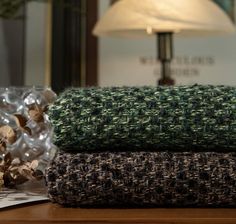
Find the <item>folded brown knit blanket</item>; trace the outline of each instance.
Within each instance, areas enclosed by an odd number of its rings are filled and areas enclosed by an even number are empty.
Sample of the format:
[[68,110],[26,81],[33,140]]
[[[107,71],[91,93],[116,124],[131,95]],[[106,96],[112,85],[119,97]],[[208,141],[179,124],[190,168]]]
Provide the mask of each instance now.
[[71,153],[59,153],[46,172],[46,179],[48,187],[48,193],[51,200],[66,206],[154,206],[207,207],[236,206],[236,153],[193,152],[174,153],[172,152],[144,152],[115,152],[85,153],[69,154]]

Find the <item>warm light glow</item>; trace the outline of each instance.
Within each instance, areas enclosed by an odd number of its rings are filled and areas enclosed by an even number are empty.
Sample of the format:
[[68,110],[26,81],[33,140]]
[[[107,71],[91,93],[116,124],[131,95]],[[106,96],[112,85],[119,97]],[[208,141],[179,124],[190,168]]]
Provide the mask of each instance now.
[[147,30],[147,34],[152,35],[153,34],[153,30],[152,27],[147,27],[146,32]]
[[96,36],[113,36],[134,37],[145,36],[159,32],[178,32],[184,35],[197,35],[231,33],[235,31],[235,28],[232,22],[223,10],[219,8],[216,4],[209,0],[120,0],[109,8],[105,14],[96,25],[93,32]]

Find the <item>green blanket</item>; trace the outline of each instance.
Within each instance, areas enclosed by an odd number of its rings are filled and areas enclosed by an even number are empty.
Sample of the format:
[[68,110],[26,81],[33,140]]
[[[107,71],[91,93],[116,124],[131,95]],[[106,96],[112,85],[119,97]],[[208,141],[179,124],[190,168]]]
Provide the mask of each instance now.
[[66,150],[67,148],[84,151],[95,150],[119,149],[130,150],[152,150],[175,149],[179,150],[189,148],[196,150],[219,150],[223,149],[232,150],[236,149],[236,88],[227,86],[208,86],[194,85],[192,86],[166,87],[122,87],[100,88],[79,88],[69,89],[62,93],[56,101],[49,109],[49,116],[54,128],[54,141],[57,146]]

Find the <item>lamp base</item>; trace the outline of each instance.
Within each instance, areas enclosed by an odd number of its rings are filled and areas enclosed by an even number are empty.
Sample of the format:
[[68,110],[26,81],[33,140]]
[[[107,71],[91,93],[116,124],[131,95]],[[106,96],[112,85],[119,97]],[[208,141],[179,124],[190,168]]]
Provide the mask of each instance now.
[[161,85],[170,86],[175,84],[175,80],[169,77],[165,77],[167,78],[162,78],[159,80],[158,81],[158,85],[160,85],[163,86]]
[[173,57],[173,33],[169,32],[160,32],[162,33],[157,33],[158,47],[158,60],[160,61],[161,65],[161,78],[158,82],[158,85],[174,85],[175,83],[174,79],[171,78],[171,61]]

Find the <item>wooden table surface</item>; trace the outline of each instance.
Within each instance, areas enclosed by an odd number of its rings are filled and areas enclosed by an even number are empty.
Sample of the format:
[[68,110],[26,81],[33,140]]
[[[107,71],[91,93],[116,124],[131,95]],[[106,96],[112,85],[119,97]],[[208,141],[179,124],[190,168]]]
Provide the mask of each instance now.
[[152,224],[221,224],[236,224],[236,209],[178,209],[159,208],[153,209],[98,209],[62,208],[61,206],[47,202],[45,203],[30,205],[26,205],[19,207],[5,209],[0,211],[0,224],[25,224],[29,223],[36,224],[54,224],[61,223],[68,224],[66,223],[93,224],[128,224],[132,223],[145,224],[145,223]]

